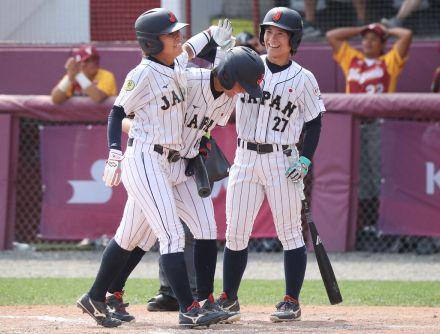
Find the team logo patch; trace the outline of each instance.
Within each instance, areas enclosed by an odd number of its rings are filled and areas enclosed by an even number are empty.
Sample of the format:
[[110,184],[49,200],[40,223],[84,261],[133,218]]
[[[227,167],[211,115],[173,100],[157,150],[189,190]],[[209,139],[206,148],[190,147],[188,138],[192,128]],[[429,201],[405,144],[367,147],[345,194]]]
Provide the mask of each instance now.
[[257,78],[257,84],[260,85],[264,78],[264,74],[261,74],[261,76],[258,80]]
[[175,23],[177,20],[175,16],[172,12],[170,12],[168,13],[170,18],[169,17],[169,21],[172,23]]
[[135,86],[135,84],[133,80],[127,80],[124,85],[124,87],[123,85],[124,90],[129,91],[133,90]]
[[278,22],[280,19],[282,15],[282,10],[279,8],[278,7],[276,14],[272,15],[272,19],[274,22]]

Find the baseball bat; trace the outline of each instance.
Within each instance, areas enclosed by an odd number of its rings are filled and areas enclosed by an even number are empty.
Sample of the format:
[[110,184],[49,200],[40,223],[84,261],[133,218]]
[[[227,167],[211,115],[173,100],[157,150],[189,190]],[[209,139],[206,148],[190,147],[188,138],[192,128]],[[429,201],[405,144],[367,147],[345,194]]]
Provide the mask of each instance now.
[[307,201],[304,199],[302,202],[306,219],[308,224],[318,265],[324,284],[330,303],[334,305],[342,302],[342,296],[340,292],[339,288],[332,266],[317,229],[312,217]]
[[205,164],[201,155],[199,155],[194,158],[193,165],[194,176],[196,183],[198,191],[199,196],[203,198],[210,196],[211,192],[211,187],[209,181],[208,175],[206,169]]

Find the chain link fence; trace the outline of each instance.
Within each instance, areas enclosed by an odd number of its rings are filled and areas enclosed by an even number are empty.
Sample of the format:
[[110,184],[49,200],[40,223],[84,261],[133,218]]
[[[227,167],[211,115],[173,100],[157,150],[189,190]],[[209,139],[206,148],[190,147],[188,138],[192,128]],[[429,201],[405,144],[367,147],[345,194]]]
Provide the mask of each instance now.
[[383,181],[381,173],[381,129],[382,119],[376,119],[366,118],[361,120],[360,139],[360,160],[359,177],[358,210],[358,225],[356,237],[356,250],[362,251],[373,252],[404,253],[429,254],[440,252],[440,238],[424,236],[387,235],[382,232],[378,226],[378,221],[380,202],[379,198],[381,182]]
[[[72,125],[88,125],[91,123],[53,122],[40,121],[27,118],[21,118],[20,125],[19,164],[17,179],[17,194],[15,222],[15,243],[16,247],[23,247],[24,244],[29,244],[38,250],[79,249],[83,250],[100,249],[109,241],[106,235],[96,240],[91,240],[87,239],[74,241],[60,240],[50,240],[42,239],[39,234],[43,188],[41,177],[41,173],[39,136],[40,128],[44,126],[57,125],[63,125],[67,126]],[[249,250],[257,252],[278,252],[282,250],[281,244],[277,238],[263,238],[259,239],[250,239]],[[305,189],[307,189],[307,197],[310,198],[310,193],[312,177],[312,173],[305,179]],[[308,228],[306,224],[303,225],[305,239],[307,237]],[[219,250],[224,247],[224,241],[218,241]],[[152,251],[157,251],[159,247],[155,246]]]
[[[54,122],[41,121],[28,118],[20,118],[19,165],[18,163],[17,182],[15,224],[15,245],[19,248],[26,244],[31,244],[38,249],[44,250],[57,249],[68,249],[77,248],[78,241],[51,241],[41,239],[39,232],[42,199],[44,191],[41,176],[40,149],[40,143],[39,136],[41,127],[55,125],[59,126],[80,125],[90,125],[90,123]],[[94,246],[101,247],[105,240],[93,241]],[[95,125],[104,125],[105,122],[92,124]]]
[[[381,181],[380,160],[380,132],[381,120],[366,118],[361,120],[360,143],[360,158],[358,208],[356,243],[355,249],[359,251],[374,252],[405,253],[410,252],[418,254],[432,254],[440,251],[440,239],[431,237],[386,235],[381,232],[377,225],[380,202],[379,198]],[[57,241],[42,240],[39,236],[39,231],[42,195],[43,191],[42,187],[40,165],[39,130],[41,126],[54,125],[72,125],[73,123],[45,122],[22,118],[20,125],[19,165],[17,180],[17,194],[15,236],[15,241],[22,244],[30,244],[37,249],[41,250],[72,249],[102,249],[108,241],[106,235],[97,240]],[[282,245],[277,238],[250,239],[249,250],[255,252],[282,252]],[[306,196],[310,201],[313,176],[313,167],[311,172],[305,179]],[[303,216],[303,233],[306,243],[309,239],[308,227]],[[224,241],[218,241],[218,247],[221,251],[224,246]],[[159,247],[155,246],[152,251],[157,251]],[[88,125],[83,123],[75,123],[79,124]]]
[[[380,188],[380,139],[377,135],[381,123],[373,119],[363,119],[361,130],[361,154],[360,173],[361,177],[359,193],[356,249],[361,251],[380,252],[415,252],[419,254],[438,252],[440,248],[440,243],[438,239],[423,237],[395,236],[384,235],[377,227],[378,211],[380,204],[378,195]],[[216,14],[212,17],[229,17],[238,20],[235,33],[245,30],[251,31],[259,25],[252,21],[258,16],[260,22],[267,10],[273,6],[288,6],[301,12],[304,18],[313,18],[312,26],[320,32],[315,36],[317,40],[324,40],[326,31],[340,26],[353,25],[379,21],[383,18],[392,18],[397,16],[402,5],[402,0],[368,1],[344,0],[318,0],[311,13],[307,8],[308,0],[286,0],[282,1],[262,0],[224,0],[221,7],[223,12]],[[33,244],[42,248],[75,247],[78,242],[40,240],[39,233],[42,193],[39,148],[39,126],[56,124],[23,118],[20,125],[21,131],[17,186],[17,200],[15,226],[15,242]],[[401,20],[401,25],[412,29],[417,37],[438,37],[440,33],[440,1],[432,0],[422,0],[417,7],[408,16]],[[103,18],[104,22],[94,14],[102,12],[106,2],[99,0],[90,1],[92,12],[92,40],[114,40],[98,36],[93,27],[103,27],[111,22],[110,27],[132,20],[144,6],[157,6],[155,1],[142,2],[137,0],[124,1],[124,7],[129,8],[130,20],[124,16]],[[250,240],[249,249],[258,252],[281,251],[282,247],[278,239],[265,238]],[[313,175],[309,174],[305,181],[305,188],[310,192]],[[106,238],[92,242],[88,245],[97,246],[105,244]],[[308,237],[307,225],[303,225],[305,238]],[[356,3],[365,3],[365,7],[360,10]],[[254,14],[258,10],[259,16]],[[135,37],[123,37],[133,39]]]

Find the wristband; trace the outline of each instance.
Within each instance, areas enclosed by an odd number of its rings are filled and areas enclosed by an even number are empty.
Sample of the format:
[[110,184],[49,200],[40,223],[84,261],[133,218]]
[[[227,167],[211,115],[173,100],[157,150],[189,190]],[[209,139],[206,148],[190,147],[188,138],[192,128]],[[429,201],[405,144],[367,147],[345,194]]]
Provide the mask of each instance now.
[[207,45],[211,38],[208,32],[206,31],[202,31],[202,32],[195,35],[185,42],[185,44],[188,44],[191,48],[194,54],[194,55],[198,55],[203,48]]
[[65,76],[59,83],[57,86],[58,89],[64,92],[68,92],[67,91],[71,85],[71,82],[67,76]]
[[307,158],[303,156],[302,155],[299,159],[300,163],[306,165],[308,167],[310,167],[311,163],[311,161]]
[[83,72],[80,72],[76,75],[75,79],[84,91],[86,89],[91,85],[92,85],[92,82],[87,78]]
[[123,156],[122,151],[115,149],[110,149],[109,154],[109,160],[114,160],[119,161],[123,160]]
[[216,50],[216,54],[215,59],[213,65],[213,67],[217,67],[223,58],[225,58],[226,55],[226,51],[219,47],[217,47]]

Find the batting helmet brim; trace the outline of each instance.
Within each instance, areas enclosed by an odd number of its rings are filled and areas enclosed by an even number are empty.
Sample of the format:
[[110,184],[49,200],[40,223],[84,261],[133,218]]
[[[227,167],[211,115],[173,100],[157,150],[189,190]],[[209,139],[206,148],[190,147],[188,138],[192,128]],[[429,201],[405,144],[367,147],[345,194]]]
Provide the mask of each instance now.
[[264,28],[263,29],[268,26],[274,26],[279,28],[290,32],[300,31],[303,29],[295,29],[291,27],[284,24],[282,24],[274,22],[267,22],[260,24],[260,28]]
[[176,23],[168,28],[163,30],[161,33],[162,34],[167,34],[172,33],[176,31],[180,30],[189,25],[190,24],[184,23],[176,22],[178,23]]
[[240,82],[239,80],[239,84],[245,89],[248,94],[254,97],[260,98],[263,94],[263,92],[260,86],[258,85],[252,85],[246,82]]

